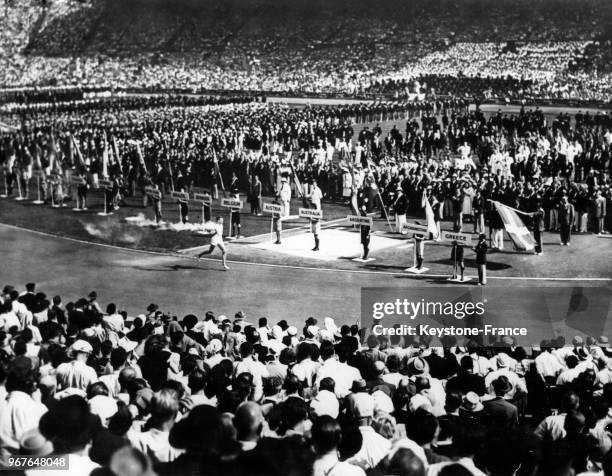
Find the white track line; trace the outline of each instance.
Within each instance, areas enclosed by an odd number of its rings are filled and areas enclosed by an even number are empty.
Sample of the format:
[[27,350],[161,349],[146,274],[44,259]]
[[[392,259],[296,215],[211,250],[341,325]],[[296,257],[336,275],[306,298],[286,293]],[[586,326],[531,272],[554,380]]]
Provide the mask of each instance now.
[[[197,258],[178,252],[161,252],[129,248],[113,245],[88,241],[41,231],[29,229],[13,225],[0,223],[0,227],[4,227],[43,236],[66,240],[84,245],[105,247],[105,248],[128,252],[161,256],[169,258],[175,258],[187,260],[219,262],[219,259],[209,258]],[[395,276],[400,276],[412,278],[448,278],[450,274],[428,274],[414,275],[402,272],[379,271],[373,270],[356,270],[327,268],[255,262],[228,260],[229,263],[262,267],[275,268],[343,273]],[[612,278],[590,277],[583,278],[573,277],[569,278],[559,277],[522,277],[512,276],[508,277],[498,276],[487,276],[487,280],[541,281],[578,282],[583,281],[606,282],[612,282]],[[476,278],[475,276],[467,276],[465,277]]]

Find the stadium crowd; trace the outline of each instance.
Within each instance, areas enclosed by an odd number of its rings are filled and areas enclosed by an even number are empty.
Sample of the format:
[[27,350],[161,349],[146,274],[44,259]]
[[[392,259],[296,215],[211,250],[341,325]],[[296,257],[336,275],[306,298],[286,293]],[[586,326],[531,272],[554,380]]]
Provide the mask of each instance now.
[[[608,101],[612,82],[606,65],[610,10],[609,2],[602,0],[583,0],[578,7],[572,0],[502,1],[476,0],[467,5],[449,0],[400,2],[388,0],[381,6],[362,1],[354,2],[348,10],[338,1],[315,7],[308,2],[294,2],[281,7],[267,0],[245,7],[234,2],[211,1],[201,6],[182,0],[170,8],[162,2],[123,2],[94,0],[90,2],[28,0],[24,2],[5,1],[4,17],[0,19],[0,84],[6,87],[50,85],[118,89],[230,90],[303,94],[312,93],[358,96],[377,94],[376,83],[432,74],[454,77],[457,82],[467,82],[471,93],[480,96],[490,89],[465,79],[477,76],[495,81],[509,77],[517,81],[534,81],[527,97],[578,99]],[[508,91],[494,89],[495,93],[506,97]],[[597,77],[587,77],[596,67]]]
[[[17,456],[63,456],[69,463],[69,470],[50,474],[99,475],[314,475],[318,476],[373,475],[421,476],[430,475],[612,475],[612,355],[607,337],[575,336],[570,343],[558,338],[523,348],[506,336],[497,342],[457,341],[455,337],[366,336],[358,325],[338,327],[333,318],[308,318],[300,328],[285,320],[274,323],[263,317],[252,323],[242,310],[232,318],[209,311],[200,316],[190,314],[180,318],[153,303],[133,320],[120,303],[103,304],[95,291],[72,302],[49,296],[29,282],[23,291],[6,284],[0,297],[0,453],[4,467]],[[14,474],[24,474],[11,464]]]

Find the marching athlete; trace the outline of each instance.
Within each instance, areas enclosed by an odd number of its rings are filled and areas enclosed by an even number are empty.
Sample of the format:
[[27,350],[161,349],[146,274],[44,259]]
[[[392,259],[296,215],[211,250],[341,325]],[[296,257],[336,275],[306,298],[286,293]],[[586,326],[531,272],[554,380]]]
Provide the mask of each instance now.
[[[275,244],[279,245],[281,244],[282,224],[282,218],[281,216],[282,212],[280,213],[276,212],[272,214],[273,230],[275,232],[277,240],[276,240]],[[276,198],[271,202],[277,205],[279,204],[279,200]]]
[[222,262],[224,269],[229,270],[229,268],[226,263],[227,252],[225,243],[223,241],[223,217],[216,217],[216,223],[212,224],[212,234],[209,249],[199,254],[198,259],[205,255],[211,254],[214,250],[216,246],[221,250],[222,256]]
[[[236,208],[237,209],[232,209],[231,218],[231,224],[232,236],[236,238],[241,238],[241,218],[240,209]],[[233,199],[238,200],[240,199],[239,192],[236,190],[233,194]]]

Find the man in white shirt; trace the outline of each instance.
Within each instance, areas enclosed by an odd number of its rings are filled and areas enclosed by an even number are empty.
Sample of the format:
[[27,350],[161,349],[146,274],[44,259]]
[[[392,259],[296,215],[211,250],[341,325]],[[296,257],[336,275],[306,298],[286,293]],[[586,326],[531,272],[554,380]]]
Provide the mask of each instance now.
[[103,321],[106,327],[110,330],[118,333],[124,331],[125,326],[123,316],[117,312],[116,306],[114,303],[110,303],[107,307],[107,315],[103,317]]
[[557,357],[551,353],[552,349],[549,345],[547,341],[543,341],[541,345],[541,353],[535,359],[536,370],[542,377],[546,381],[554,381],[564,367],[560,363]]
[[485,385],[489,394],[494,396],[495,394],[492,384],[496,379],[502,375],[506,376],[512,386],[512,390],[506,394],[504,398],[511,400],[515,398],[518,393],[527,394],[527,389],[525,381],[516,374],[511,368],[512,364],[516,361],[504,353],[499,353],[495,361],[498,370],[490,372],[485,378]]
[[338,458],[338,446],[342,437],[342,431],[338,422],[333,418],[327,415],[323,415],[315,420],[312,430],[312,442],[317,458],[314,463],[312,472],[313,476],[365,476],[365,471],[361,468],[348,462],[341,462]]
[[366,393],[361,392],[356,394],[351,395],[349,405],[352,415],[357,421],[359,425],[359,430],[362,435],[363,440],[361,448],[357,453],[347,460],[347,463],[353,464],[367,471],[377,466],[380,461],[387,455],[391,447],[391,442],[379,434],[375,432],[371,425],[374,409],[374,400],[372,396]]
[[240,353],[242,360],[236,363],[234,369],[234,376],[238,376],[242,373],[250,373],[253,377],[253,383],[254,387],[253,400],[259,402],[263,396],[263,379],[269,377],[268,371],[264,364],[254,359],[254,346],[249,342],[243,342],[240,347]]
[[[331,342],[325,341],[321,344],[320,352],[323,363],[316,373],[316,387],[320,383],[322,379],[328,377],[333,379],[335,383],[335,393],[337,397],[341,399],[350,393],[350,389],[354,381],[362,379],[361,374],[358,369],[338,360],[336,357],[334,346]],[[340,347],[339,352],[346,361],[346,349]]]
[[32,394],[36,391],[36,383],[37,373],[31,368],[21,365],[10,370],[6,383],[7,399],[0,414],[0,447],[3,461],[6,462],[6,458],[19,450],[19,441],[26,432],[38,426],[40,418],[47,412],[46,406],[32,398]]
[[98,381],[98,377],[96,371],[91,367],[86,364],[89,356],[93,350],[92,346],[87,341],[81,340],[76,340],[68,351],[68,355],[74,359],[72,361],[63,363],[58,366],[56,371],[56,375],[58,383],[58,390],[63,390],[69,388],[76,388],[85,391],[89,384]]
[[183,451],[172,447],[169,442],[170,429],[174,426],[179,408],[179,397],[177,391],[170,389],[162,389],[153,396],[150,407],[151,415],[148,422],[149,430],[145,432],[138,432],[131,429],[127,435],[128,439],[132,445],[153,459],[153,463],[163,463],[170,462],[177,458]]

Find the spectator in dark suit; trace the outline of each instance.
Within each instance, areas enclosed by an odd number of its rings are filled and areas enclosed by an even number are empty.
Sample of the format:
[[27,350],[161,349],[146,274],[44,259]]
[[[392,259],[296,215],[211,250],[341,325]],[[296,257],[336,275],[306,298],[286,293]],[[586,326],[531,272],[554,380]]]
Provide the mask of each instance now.
[[486,389],[484,377],[474,374],[473,364],[473,360],[471,356],[467,355],[461,358],[459,369],[456,376],[449,379],[446,388],[447,393],[453,391],[457,391],[464,395],[471,391],[476,393],[477,395],[482,396],[486,393]]
[[488,423],[492,426],[494,425],[498,428],[508,429],[518,425],[518,412],[517,407],[503,398],[512,388],[512,386],[507,377],[502,375],[495,380],[492,384],[496,397],[493,399],[483,402],[485,412]]

